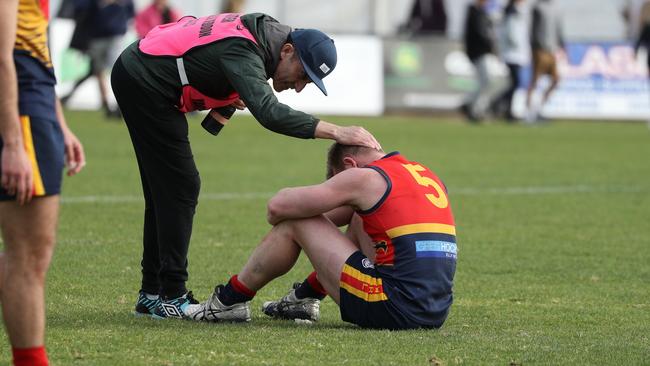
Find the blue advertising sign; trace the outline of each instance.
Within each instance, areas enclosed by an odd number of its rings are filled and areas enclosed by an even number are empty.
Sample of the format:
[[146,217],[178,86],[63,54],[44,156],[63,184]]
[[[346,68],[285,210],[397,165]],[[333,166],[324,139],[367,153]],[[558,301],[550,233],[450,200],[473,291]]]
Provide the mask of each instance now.
[[[573,118],[635,119],[650,119],[650,91],[648,87],[648,66],[645,60],[646,50],[641,50],[637,56],[629,43],[619,43],[568,43],[566,53],[560,51],[556,56],[561,80],[558,87],[544,107],[542,114],[548,117]],[[529,85],[531,74],[531,66],[522,69],[521,87],[514,105],[516,114],[523,115],[525,100],[525,89]],[[535,95],[538,101],[549,82],[544,76],[538,84]]]

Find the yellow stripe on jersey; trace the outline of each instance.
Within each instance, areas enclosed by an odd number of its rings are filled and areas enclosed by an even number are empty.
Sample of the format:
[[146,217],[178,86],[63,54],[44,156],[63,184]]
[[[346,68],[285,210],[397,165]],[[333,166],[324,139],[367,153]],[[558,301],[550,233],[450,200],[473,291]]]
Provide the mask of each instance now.
[[340,287],[344,289],[351,294],[368,302],[375,302],[389,300],[383,290],[382,280],[365,274],[350,266],[345,263],[343,270],[343,275],[341,276]]
[[36,156],[31,129],[31,124],[29,116],[21,116],[20,118],[21,120],[23,135],[25,149],[31,162],[33,173],[34,196],[42,196],[46,194],[45,190],[37,161]]
[[456,235],[455,226],[446,224],[436,223],[421,223],[419,224],[413,224],[400,226],[390,229],[386,231],[387,235],[392,239],[400,236],[419,233],[439,233],[452,235]]
[[47,69],[52,67],[49,49],[48,50],[47,29],[48,25],[47,16],[43,12],[40,5],[39,0],[19,0],[17,24],[16,39],[14,48],[17,50],[27,51],[33,57],[41,62]]

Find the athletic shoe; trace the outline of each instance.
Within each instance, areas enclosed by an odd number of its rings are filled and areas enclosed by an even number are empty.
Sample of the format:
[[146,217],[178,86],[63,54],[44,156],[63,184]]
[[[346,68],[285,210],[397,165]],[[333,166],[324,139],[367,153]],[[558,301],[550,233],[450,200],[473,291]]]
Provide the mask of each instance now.
[[300,319],[305,320],[318,321],[320,317],[320,300],[315,298],[306,298],[300,299],[296,297],[295,291],[300,285],[300,283],[294,283],[293,287],[287,295],[286,295],[278,301],[268,301],[263,304],[262,309],[265,314],[271,317],[275,318],[293,320]]
[[135,307],[134,314],[137,316],[152,316],[156,307],[161,303],[160,297],[157,295],[153,295],[140,291]]
[[163,299],[154,310],[152,317],[159,319],[170,318],[191,319],[194,314],[202,310],[202,308],[198,301],[194,299],[192,292],[191,291],[180,297],[172,299]]
[[198,321],[219,322],[223,321],[236,322],[247,322],[251,320],[250,302],[237,303],[229,306],[225,305],[219,300],[218,296],[224,286],[222,285],[216,286],[211,298],[201,305],[202,309],[195,312],[191,319]]

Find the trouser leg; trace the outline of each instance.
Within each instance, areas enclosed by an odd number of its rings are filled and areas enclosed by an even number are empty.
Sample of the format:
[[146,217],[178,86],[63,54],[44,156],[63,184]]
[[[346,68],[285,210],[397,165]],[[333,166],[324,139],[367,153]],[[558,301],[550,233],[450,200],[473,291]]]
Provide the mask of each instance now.
[[471,111],[475,116],[481,117],[485,114],[489,101],[490,78],[487,60],[488,60],[487,56],[482,56],[477,60],[475,64],[479,86],[471,106]]
[[135,80],[130,77],[119,60],[115,65],[112,75],[113,89],[129,130],[140,168],[146,202],[143,261],[143,275],[147,277],[156,263],[152,242],[157,243],[159,268],[158,275],[161,295],[172,298],[177,297],[186,292],[185,283],[187,279],[187,256],[192,228],[192,223],[200,186],[200,181],[189,143],[187,122],[184,115],[162,98],[142,90]]
[[520,66],[516,64],[508,64],[509,71],[510,75],[510,84],[509,88],[506,92],[505,96],[506,106],[506,115],[508,119],[513,119],[512,108],[512,104],[515,93],[519,85],[519,78]]

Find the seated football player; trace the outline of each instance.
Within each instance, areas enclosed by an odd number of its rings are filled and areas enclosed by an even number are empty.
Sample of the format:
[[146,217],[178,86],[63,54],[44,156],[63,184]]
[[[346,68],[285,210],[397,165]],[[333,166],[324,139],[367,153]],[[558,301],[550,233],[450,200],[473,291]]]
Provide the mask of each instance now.
[[[408,160],[396,151],[388,154],[371,148],[334,144],[328,152],[328,180],[318,185],[282,189],[268,203],[267,221],[274,226],[252,254],[240,272],[223,285],[218,285],[213,294],[193,315],[193,319],[207,321],[250,321],[250,301],[260,289],[272,280],[288,272],[296,262],[301,250],[305,252],[315,270],[305,281],[291,290],[288,295],[277,301],[264,303],[265,314],[280,318],[317,320],[319,316],[319,301],[327,294],[339,305],[342,319],[366,328],[396,329],[439,328],[446,319],[453,300],[452,286],[456,263],[455,225],[445,187],[437,176],[421,164]],[[342,233],[337,226],[348,224],[347,233]]]

